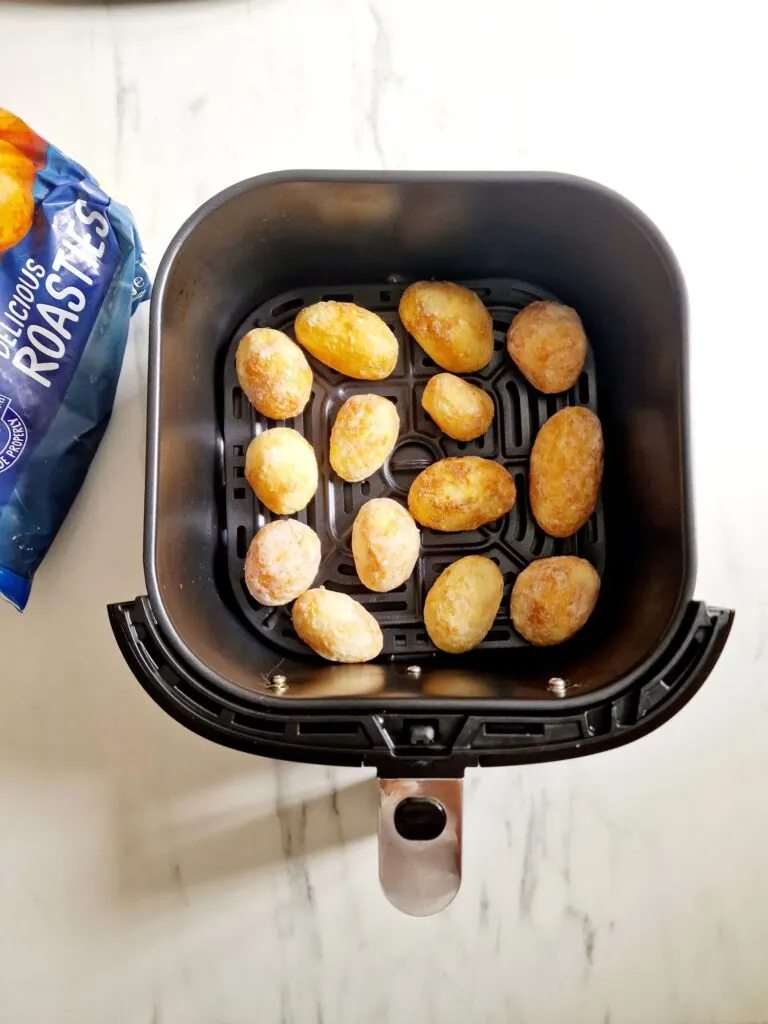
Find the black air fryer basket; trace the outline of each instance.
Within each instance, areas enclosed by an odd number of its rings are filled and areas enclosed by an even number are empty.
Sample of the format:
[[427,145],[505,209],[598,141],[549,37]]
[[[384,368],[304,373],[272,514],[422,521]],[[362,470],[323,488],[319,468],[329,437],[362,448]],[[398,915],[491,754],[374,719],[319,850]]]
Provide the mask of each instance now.
[[[561,175],[336,174],[311,172],[267,175],[238,184],[207,203],[182,227],[163,260],[152,301],[144,567],[149,596],[109,608],[113,630],[125,658],[150,695],[183,725],[217,742],[261,755],[316,763],[372,766],[380,776],[380,862],[382,883],[391,901],[410,913],[429,914],[447,904],[459,886],[461,848],[461,778],[466,767],[508,765],[570,757],[609,749],[647,734],[679,710],[702,685],[722,651],[734,613],[692,600],[695,566],[689,463],[685,294],[677,263],[654,225],[624,199],[592,183]],[[353,301],[382,315],[400,339],[400,360],[385,382],[352,381],[312,360],[315,378],[311,402],[293,425],[315,446],[321,473],[319,493],[298,517],[319,532],[324,558],[316,583],[354,595],[376,615],[386,640],[376,664],[341,667],[320,661],[296,638],[288,609],[260,607],[243,587],[242,566],[250,538],[272,515],[259,505],[244,478],[245,449],[253,435],[268,426],[241,394],[234,371],[234,349],[244,332],[259,325],[289,332],[300,307],[327,298]],[[508,517],[470,534],[423,533],[423,555],[412,580],[390,594],[367,592],[355,575],[349,540],[353,520],[363,502],[385,494],[404,500],[414,475],[437,458],[464,453],[496,459],[509,469],[517,483],[518,502]],[[486,435],[467,444],[443,437],[421,409],[420,394],[436,368],[400,325],[396,307],[406,284],[429,277],[457,281],[475,289],[494,317],[495,352],[489,367],[471,376],[496,402],[494,425]],[[528,511],[526,473],[532,442],[543,421],[566,405],[586,405],[600,414],[607,448],[601,505],[576,537],[558,541],[543,534]],[[570,553],[590,559],[603,577],[599,605],[584,631],[559,648],[533,649],[516,634],[508,618],[509,593],[516,574],[536,557]],[[464,656],[446,656],[432,647],[421,620],[424,595],[447,563],[466,553],[484,553],[499,563],[507,585],[498,619],[483,644]],[[505,332],[515,311],[542,296],[558,299],[578,309],[590,338],[591,354],[575,387],[563,395],[545,396],[533,391],[505,353]],[[401,417],[401,437],[385,468],[362,484],[344,484],[329,470],[328,437],[338,407],[349,395],[374,391],[395,400]]]

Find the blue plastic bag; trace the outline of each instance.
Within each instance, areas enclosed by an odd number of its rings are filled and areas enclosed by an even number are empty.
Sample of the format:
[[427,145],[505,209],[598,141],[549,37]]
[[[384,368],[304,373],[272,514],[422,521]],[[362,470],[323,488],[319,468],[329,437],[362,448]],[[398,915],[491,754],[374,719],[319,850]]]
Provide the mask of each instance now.
[[0,108],[0,594],[22,610],[27,602],[34,574],[52,542],[80,488],[111,415],[132,312],[151,292],[140,241],[128,210],[111,200],[84,169],[48,144],[15,117]]

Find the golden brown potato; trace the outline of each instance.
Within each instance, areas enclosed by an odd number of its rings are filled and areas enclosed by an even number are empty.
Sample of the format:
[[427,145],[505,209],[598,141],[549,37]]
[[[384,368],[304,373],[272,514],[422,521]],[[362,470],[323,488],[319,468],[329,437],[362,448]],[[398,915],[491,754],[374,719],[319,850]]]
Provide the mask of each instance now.
[[382,466],[395,446],[400,428],[399,415],[393,401],[377,395],[368,394],[353,396],[346,400],[339,410],[331,432],[330,443],[330,463],[335,472],[346,481],[357,482],[368,478]]
[[581,558],[573,556],[557,556],[539,560],[532,563],[518,575],[512,590],[510,612],[514,628],[529,642],[539,647],[558,644],[570,638],[583,627],[595,608],[600,588],[600,578],[590,563]]
[[9,143],[0,138],[0,254],[13,247],[24,238],[31,227],[34,215],[34,202],[32,190],[35,176],[35,166],[26,156]]
[[367,380],[380,380],[390,375],[394,369],[398,358],[398,343],[390,328],[377,314],[351,303],[332,301],[317,302],[300,311],[295,322],[296,340],[322,363],[350,377]]
[[25,188],[31,191],[33,187],[36,170],[34,163],[22,152],[15,146],[0,135],[0,174],[16,180]]
[[531,509],[537,522],[551,536],[562,538],[572,535],[585,523],[596,507],[603,470],[603,438],[599,419],[588,409],[581,407],[568,407],[555,414],[541,428],[535,440],[530,459],[529,488]]
[[434,463],[417,476],[409,489],[408,506],[413,518],[425,527],[444,532],[454,532],[472,530],[497,519],[508,512],[515,504],[516,491],[513,479],[504,467],[490,460],[472,456],[457,458],[447,458]]
[[239,343],[236,355],[236,371],[241,388],[249,400],[262,415],[277,420],[289,419],[299,415],[305,408],[310,397],[313,378],[311,369],[302,350],[282,332],[267,328],[257,328],[247,333]]
[[404,583],[411,575],[419,555],[420,535],[414,520],[405,508],[390,498],[376,498],[365,503],[355,518],[352,534],[352,550],[356,568],[360,580],[368,589],[378,592],[389,592]]
[[500,605],[503,592],[503,576],[497,565],[489,559],[481,556],[471,555],[459,559],[443,571],[427,595],[424,608],[424,623],[432,642],[440,649],[448,653],[461,653],[476,647],[489,632]]
[[36,133],[21,119],[4,108],[0,108],[0,140],[26,157],[32,164],[34,169],[40,169],[45,166],[48,153],[48,143]]
[[493,330],[492,317],[476,294],[468,289],[449,282],[417,282],[408,287],[400,300],[399,313],[404,326],[426,353],[438,366],[455,373],[470,373],[487,365],[493,354]]
[[320,587],[305,592],[294,603],[292,614],[293,625],[300,638],[322,657],[331,661],[350,663],[366,662],[376,657],[383,647],[383,635],[377,622],[362,605],[349,596]]
[[266,525],[254,536],[247,553],[244,566],[245,583],[251,595],[264,606],[274,606],[287,604],[309,588],[317,575],[321,558],[321,545],[318,536],[310,527],[295,520],[277,520]]
[[260,502],[273,512],[280,515],[287,515],[303,509],[315,494],[318,484],[318,467],[313,449],[301,435],[293,429],[276,427],[259,434],[250,442],[246,454],[245,476]]
[[494,417],[494,404],[490,396],[479,388],[449,373],[440,373],[430,379],[422,395],[422,406],[443,432],[452,438],[461,441],[470,441],[480,436],[488,430]]
[[14,247],[25,237],[32,225],[34,214],[34,202],[31,190],[27,189],[17,180],[4,175],[0,171],[0,254]]
[[546,393],[559,393],[572,387],[582,370],[587,353],[587,339],[580,318],[574,309],[553,301],[535,301],[519,312],[512,321],[507,334],[507,348],[510,356],[529,382],[540,391]]

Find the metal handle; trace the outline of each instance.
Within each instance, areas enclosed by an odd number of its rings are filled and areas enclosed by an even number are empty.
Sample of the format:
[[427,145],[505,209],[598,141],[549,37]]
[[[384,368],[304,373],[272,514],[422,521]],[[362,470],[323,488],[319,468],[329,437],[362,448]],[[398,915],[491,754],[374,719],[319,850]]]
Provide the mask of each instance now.
[[378,828],[379,844],[379,875],[382,888],[389,901],[398,909],[412,916],[429,916],[442,910],[452,902],[461,885],[463,779],[380,779]]

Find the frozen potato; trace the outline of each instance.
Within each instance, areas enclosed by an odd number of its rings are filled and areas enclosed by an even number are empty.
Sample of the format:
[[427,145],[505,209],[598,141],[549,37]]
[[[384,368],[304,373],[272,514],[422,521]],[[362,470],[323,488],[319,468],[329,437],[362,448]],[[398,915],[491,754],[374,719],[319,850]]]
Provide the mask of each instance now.
[[264,526],[254,537],[247,552],[244,568],[245,583],[251,595],[264,606],[273,606],[287,604],[309,588],[317,575],[321,558],[321,545],[318,536],[310,527],[295,520],[276,520]]
[[282,332],[268,328],[257,328],[247,333],[239,343],[236,355],[236,371],[241,388],[255,408],[264,416],[277,420],[285,420],[300,415],[310,398],[313,376],[303,351]]
[[368,589],[378,592],[388,592],[401,585],[410,577],[419,555],[420,535],[414,520],[405,508],[391,498],[376,498],[365,503],[355,518],[352,534],[352,550],[356,568],[360,580]]
[[481,556],[471,555],[460,559],[448,566],[438,578],[427,595],[424,608],[424,623],[431,640],[439,649],[449,653],[462,653],[475,647],[484,639],[491,627],[500,605],[503,592],[503,576],[497,565],[489,559]]
[[532,644],[542,646],[559,644],[570,638],[583,627],[594,609],[600,589],[600,579],[592,565],[584,559],[573,556],[556,556],[535,561],[520,573],[514,584],[511,597],[510,615],[515,629]]
[[409,489],[408,506],[413,518],[427,528],[445,532],[454,532],[472,530],[497,519],[508,512],[515,504],[516,491],[513,479],[504,467],[490,460],[472,456],[457,458],[447,458],[434,463],[417,476]]
[[346,400],[339,410],[331,432],[330,443],[330,463],[335,472],[346,481],[357,482],[368,478],[382,466],[395,446],[400,428],[399,414],[393,402],[379,395],[368,394],[353,396]]
[[456,373],[470,373],[487,365],[493,354],[493,327],[491,315],[476,294],[468,289],[449,282],[418,282],[409,286],[404,293],[399,304],[400,317],[405,327],[432,360],[443,369]]
[[507,347],[509,355],[530,383],[542,393],[559,393],[573,386],[582,370],[587,353],[587,339],[580,318],[574,309],[553,301],[535,301],[519,312],[512,321],[507,334]]
[[422,406],[443,432],[455,440],[468,441],[475,439],[487,431],[494,417],[494,403],[490,396],[479,388],[449,373],[440,373],[430,379],[422,395]]
[[595,414],[583,407],[568,407],[555,414],[541,428],[535,440],[530,458],[529,485],[531,510],[538,524],[551,536],[562,538],[572,535],[585,523],[596,507],[603,470],[603,440],[600,422]]
[[330,591],[321,587],[306,591],[294,603],[292,614],[293,624],[298,636],[319,655],[327,660],[348,663],[366,662],[376,657],[383,647],[383,637],[380,627],[373,617],[362,605],[346,594]]
[[315,494],[318,484],[318,470],[316,458],[312,447],[295,429],[275,427],[260,434],[250,442],[246,454],[245,476],[260,501],[273,512],[280,515],[287,515],[303,509]]
[[351,303],[323,300],[300,311],[296,318],[295,327],[297,341],[319,361],[345,375],[356,379],[379,380],[388,377],[395,368],[398,356],[398,343],[392,331],[377,314]]

